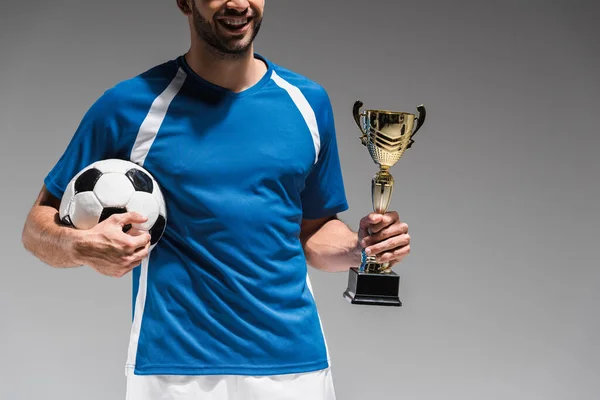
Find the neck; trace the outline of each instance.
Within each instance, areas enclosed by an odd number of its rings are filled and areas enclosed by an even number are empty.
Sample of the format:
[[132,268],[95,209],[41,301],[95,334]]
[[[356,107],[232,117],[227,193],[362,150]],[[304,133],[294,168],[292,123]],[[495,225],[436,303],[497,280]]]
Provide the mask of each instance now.
[[249,88],[256,84],[263,76],[267,72],[267,67],[264,62],[254,57],[254,51],[252,45],[245,54],[233,57],[216,54],[214,50],[208,49],[204,43],[193,43],[189,50],[185,55],[186,60],[192,70],[204,79],[216,85],[230,90],[234,92],[240,92]]

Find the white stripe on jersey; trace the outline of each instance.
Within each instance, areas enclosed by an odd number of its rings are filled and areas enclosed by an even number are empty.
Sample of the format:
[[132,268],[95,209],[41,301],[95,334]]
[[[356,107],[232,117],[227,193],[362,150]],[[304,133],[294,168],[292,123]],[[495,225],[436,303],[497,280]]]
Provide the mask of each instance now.
[[314,111],[307,100],[298,87],[291,84],[282,78],[273,70],[271,78],[278,86],[287,91],[287,92],[301,113],[311,133],[315,150],[315,164],[318,160],[320,147],[320,135],[316,117]]
[[131,161],[141,166],[144,162],[146,157],[163,122],[169,106],[174,98],[180,90],[187,76],[180,67],[177,74],[165,90],[154,100],[146,117],[140,126],[130,157]]
[[[322,321],[319,313],[317,309],[317,314],[319,321],[321,332],[323,339],[325,347],[327,360],[330,368],[332,365],[331,357],[330,356],[327,342],[322,322]],[[306,278],[306,282],[310,292],[313,297],[314,300],[316,301],[312,287],[312,286],[308,272],[307,271]]]
[[[168,108],[175,97],[179,92],[187,76],[180,67],[176,75],[167,87],[153,102],[146,117],[139,128],[137,136],[131,152],[130,160],[135,163],[142,166],[167,113]],[[148,265],[150,254],[141,262],[141,270],[134,312],[134,317],[131,330],[125,374],[132,374],[135,367],[140,331],[146,298]]]

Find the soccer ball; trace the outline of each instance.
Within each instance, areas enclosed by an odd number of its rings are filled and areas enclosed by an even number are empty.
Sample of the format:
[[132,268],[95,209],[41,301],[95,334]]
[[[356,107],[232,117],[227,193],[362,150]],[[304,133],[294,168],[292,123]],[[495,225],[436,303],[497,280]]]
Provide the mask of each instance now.
[[[147,231],[151,234],[151,249],[160,240],[166,227],[167,216],[164,198],[159,186],[152,175],[142,167],[130,161],[118,159],[106,159],[95,162],[84,168],[71,179],[62,197],[58,215],[63,223],[78,229],[89,229],[116,213],[136,212],[148,218],[145,223],[131,225],[137,229]],[[125,226],[124,231],[128,230],[132,226]]]

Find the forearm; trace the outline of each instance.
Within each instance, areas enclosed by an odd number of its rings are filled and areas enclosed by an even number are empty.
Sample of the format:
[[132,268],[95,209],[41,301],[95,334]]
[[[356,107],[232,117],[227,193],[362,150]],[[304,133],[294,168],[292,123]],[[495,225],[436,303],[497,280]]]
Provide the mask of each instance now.
[[43,205],[36,205],[30,212],[25,223],[22,234],[22,243],[26,249],[42,261],[54,267],[67,268],[80,266],[81,265],[76,259],[74,249],[74,244],[78,237],[78,232],[74,229],[60,224],[57,210],[51,206]]
[[317,269],[328,272],[338,272],[347,270],[352,267],[356,267],[360,265],[361,259],[361,249],[358,243],[358,234],[354,232],[343,222],[338,219],[332,219],[327,222],[309,238],[306,241],[304,245],[305,253],[308,263]]

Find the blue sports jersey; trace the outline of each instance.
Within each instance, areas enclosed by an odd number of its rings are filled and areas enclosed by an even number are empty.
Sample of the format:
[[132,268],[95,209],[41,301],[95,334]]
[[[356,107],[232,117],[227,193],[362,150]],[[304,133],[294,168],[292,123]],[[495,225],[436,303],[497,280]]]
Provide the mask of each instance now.
[[60,198],[73,175],[94,161],[111,158],[131,160],[147,169],[161,186],[166,202],[168,219],[166,230],[160,242],[133,272],[133,317],[126,371],[136,374],[219,374],[264,375],[313,371],[330,366],[328,350],[309,280],[306,260],[299,237],[301,221],[334,215],[348,208],[340,166],[331,104],[327,93],[319,84],[273,63],[257,54],[268,65],[268,71],[257,84],[239,94],[210,83],[194,73],[182,56],[157,66],[106,91],[88,110],[64,153],[45,179],[48,191]]

